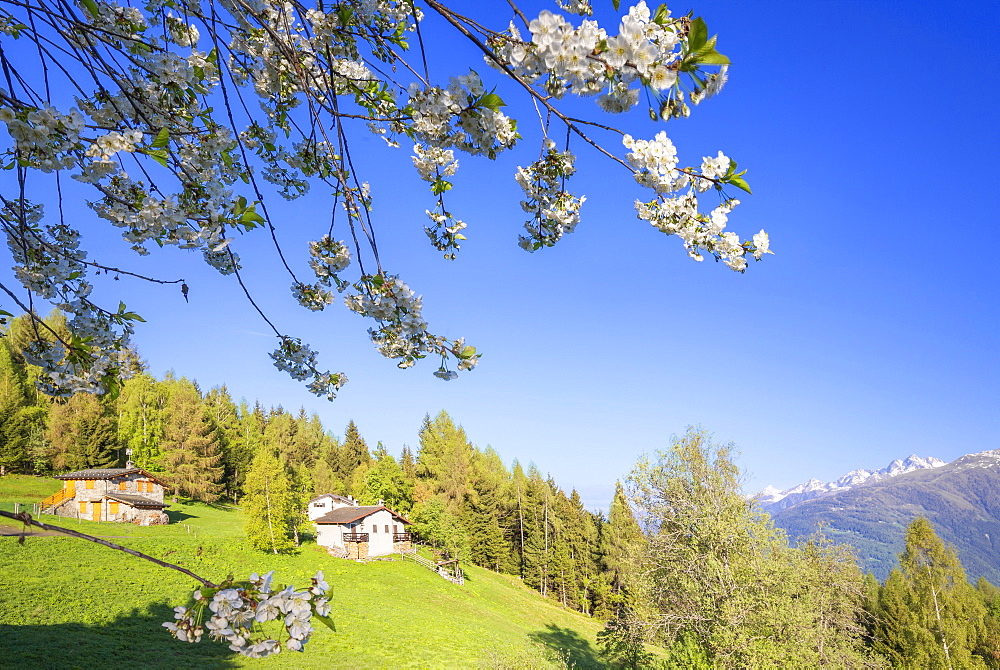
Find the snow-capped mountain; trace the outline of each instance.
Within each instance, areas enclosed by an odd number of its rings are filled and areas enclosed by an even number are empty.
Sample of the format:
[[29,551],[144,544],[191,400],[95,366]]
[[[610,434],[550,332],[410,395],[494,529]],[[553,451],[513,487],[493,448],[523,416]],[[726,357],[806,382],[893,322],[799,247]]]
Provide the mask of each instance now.
[[849,489],[862,484],[869,484],[887,479],[914,470],[935,468],[945,465],[945,461],[932,457],[922,458],[912,454],[905,459],[895,459],[887,466],[879,470],[860,469],[851,471],[833,482],[824,483],[814,478],[793,488],[781,491],[772,486],[768,486],[758,494],[757,498],[761,508],[772,514],[804,501],[828,495]]

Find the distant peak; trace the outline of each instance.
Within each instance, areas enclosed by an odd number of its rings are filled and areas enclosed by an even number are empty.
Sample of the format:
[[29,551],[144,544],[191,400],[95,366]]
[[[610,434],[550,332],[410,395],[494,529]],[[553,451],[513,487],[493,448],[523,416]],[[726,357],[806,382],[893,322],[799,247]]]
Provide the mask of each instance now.
[[804,501],[823,496],[864,484],[870,484],[916,470],[941,467],[947,463],[934,457],[919,457],[914,453],[903,459],[894,459],[884,468],[876,470],[855,469],[832,482],[824,483],[815,477],[802,484],[783,491],[769,485],[758,495],[759,502],[766,509],[773,507],[783,509]]

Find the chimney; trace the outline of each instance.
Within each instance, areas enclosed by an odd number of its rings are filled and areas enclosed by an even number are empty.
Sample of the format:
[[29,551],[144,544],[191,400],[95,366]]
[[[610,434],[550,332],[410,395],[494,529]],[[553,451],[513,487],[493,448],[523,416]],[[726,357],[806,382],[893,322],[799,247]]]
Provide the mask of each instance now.
[[127,460],[126,465],[125,464],[126,469],[131,469],[135,468],[135,464],[132,460]]
[[380,506],[384,506],[384,501],[383,499],[379,499],[378,501],[378,505]]

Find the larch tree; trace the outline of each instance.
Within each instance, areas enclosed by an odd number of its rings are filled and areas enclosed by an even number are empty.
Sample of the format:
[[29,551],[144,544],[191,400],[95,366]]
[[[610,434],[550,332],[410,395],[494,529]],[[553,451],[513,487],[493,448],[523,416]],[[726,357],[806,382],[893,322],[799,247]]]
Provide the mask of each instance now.
[[213,502],[219,499],[223,491],[224,468],[214,425],[205,410],[200,392],[195,384],[182,378],[176,384],[166,406],[166,418],[161,446],[165,471],[163,476],[176,492],[196,500]]
[[887,656],[897,665],[905,667],[927,667],[956,668],[974,667],[994,660],[992,650],[983,648],[980,641],[990,635],[991,624],[982,595],[968,582],[954,547],[945,544],[937,535],[928,519],[918,516],[907,528],[904,551],[899,555],[900,567],[893,570],[882,589],[873,609],[874,627],[874,648]]
[[275,449],[266,445],[259,448],[244,482],[244,497],[242,503],[245,521],[244,526],[247,541],[256,549],[277,554],[295,548],[295,543],[293,539],[295,507],[295,499],[287,473]]
[[118,423],[119,441],[123,447],[131,450],[131,460],[141,467],[153,472],[164,471],[163,456],[161,449],[164,433],[164,424],[166,416],[166,390],[150,374],[142,373],[131,378],[124,383],[118,401]]
[[49,460],[57,471],[112,467],[118,463],[117,438],[113,417],[98,397],[90,394],[77,394],[63,401],[53,403],[49,413],[46,437],[49,445]]

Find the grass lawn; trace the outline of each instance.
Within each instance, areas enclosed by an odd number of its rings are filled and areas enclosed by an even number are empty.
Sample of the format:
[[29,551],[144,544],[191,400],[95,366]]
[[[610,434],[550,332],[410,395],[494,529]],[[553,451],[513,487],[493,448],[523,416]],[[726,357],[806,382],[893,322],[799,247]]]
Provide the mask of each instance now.
[[[330,557],[316,544],[305,544],[297,554],[278,557],[250,550],[242,539],[242,521],[237,510],[194,503],[170,504],[171,526],[144,527],[43,516],[45,523],[54,521],[93,535],[120,537],[118,543],[184,567],[209,579],[220,580],[230,573],[240,576],[275,569],[275,583],[306,585],[316,570],[323,569],[330,585],[336,633],[320,626],[303,653],[286,652],[262,661],[244,659],[217,642],[187,644],[174,641],[160,623],[171,620],[173,607],[187,603],[194,582],[182,574],[95,544],[65,537],[33,537],[20,546],[14,537],[0,537],[0,666],[7,668],[84,668],[98,662],[112,667],[193,668],[258,666],[312,668],[480,667],[485,668],[600,667],[595,642],[600,623],[564,609],[521,584],[517,578],[469,566],[465,586],[456,586],[411,561],[379,560],[364,564]],[[34,485],[0,477],[0,502],[29,502],[20,491]]]

